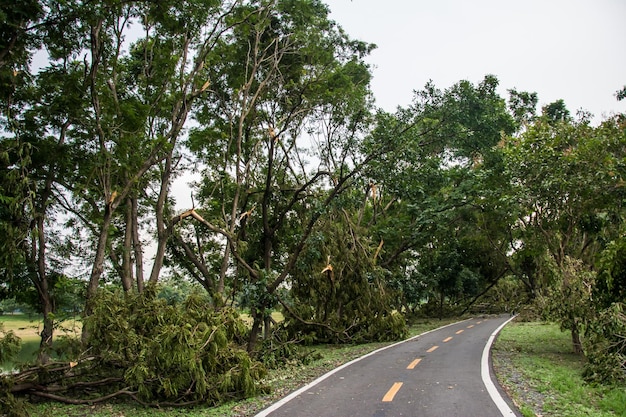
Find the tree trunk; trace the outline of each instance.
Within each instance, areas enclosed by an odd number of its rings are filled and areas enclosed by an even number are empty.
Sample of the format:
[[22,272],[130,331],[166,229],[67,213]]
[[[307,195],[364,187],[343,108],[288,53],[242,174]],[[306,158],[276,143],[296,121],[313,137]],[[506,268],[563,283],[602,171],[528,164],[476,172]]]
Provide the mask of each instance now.
[[271,336],[271,332],[273,319],[272,318],[269,314],[264,317],[264,339],[269,339]]
[[136,278],[137,290],[140,294],[144,288],[143,263],[143,253],[142,246],[139,235],[138,216],[138,202],[136,196],[130,197],[131,209],[133,250],[135,261],[135,267],[136,271],[135,274]]
[[[93,311],[92,300],[96,294],[99,286],[99,282],[104,270],[104,263],[109,230],[112,218],[112,210],[111,203],[106,205],[106,206],[102,224],[97,244],[93,265],[85,296],[85,306],[83,316],[87,317],[91,315]],[[81,338],[82,342],[86,343],[90,337],[85,326],[83,327]]]
[[441,320],[443,317],[443,313],[444,299],[445,297],[443,291],[440,292],[439,313],[439,319]]
[[[52,346],[53,334],[53,322],[51,314],[53,311],[53,303],[50,292],[46,263],[46,247],[44,223],[45,216],[43,212],[37,219],[37,269],[36,278],[38,282],[35,283],[37,288],[43,315],[43,328],[41,335],[40,350],[38,356],[38,362],[44,364],[48,362],[49,358],[49,351]],[[44,195],[45,201],[47,201],[48,196]]]
[[251,311],[251,314],[253,318],[253,324],[250,332],[250,336],[249,336],[247,349],[248,353],[252,353],[256,347],[256,345],[263,321],[262,315],[254,306]]
[[223,298],[225,286],[225,279],[229,264],[230,256],[230,246],[227,241],[224,250],[224,255],[220,269],[220,273],[219,278],[217,289],[217,293]]
[[122,269],[121,280],[122,286],[125,292],[130,292],[133,288],[132,265],[131,253],[132,239],[133,238],[132,231],[132,209],[130,199],[127,199],[127,205],[125,215],[126,218],[124,240],[122,258]]
[[582,355],[583,353],[582,343],[580,338],[580,334],[576,326],[572,324],[571,332],[571,336],[572,340],[573,350],[575,354]]
[[54,310],[52,301],[49,296],[41,299],[41,303],[43,312],[43,328],[40,334],[41,337],[40,348],[38,355],[38,363],[44,365],[49,361],[50,357],[49,353],[53,342],[53,334],[54,324],[51,313],[55,312]]
[[149,281],[152,284],[156,284],[163,266],[165,256],[166,244],[170,234],[169,230],[166,226],[165,213],[165,205],[169,191],[169,187],[172,169],[172,153],[170,152],[165,160],[165,165],[161,174],[161,180],[159,195],[156,203],[155,214],[157,229],[157,248]]

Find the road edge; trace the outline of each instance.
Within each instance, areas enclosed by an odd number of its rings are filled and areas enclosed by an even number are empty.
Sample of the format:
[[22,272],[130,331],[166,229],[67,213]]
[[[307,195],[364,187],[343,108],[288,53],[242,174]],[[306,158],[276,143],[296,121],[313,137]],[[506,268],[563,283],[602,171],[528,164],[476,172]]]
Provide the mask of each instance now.
[[417,338],[438,330],[461,323],[472,319],[462,320],[439,327],[401,341],[382,347],[350,361],[322,375],[308,384],[296,390],[264,409],[253,417],[265,417],[299,395],[308,390],[331,376],[335,373],[361,360],[385,350],[413,340]]
[[501,330],[518,315],[514,315],[498,327],[490,336],[483,350],[481,361],[481,376],[484,384],[490,396],[501,413],[503,417],[518,416],[510,407],[497,388],[491,377],[491,368],[490,364],[491,348],[495,339]]

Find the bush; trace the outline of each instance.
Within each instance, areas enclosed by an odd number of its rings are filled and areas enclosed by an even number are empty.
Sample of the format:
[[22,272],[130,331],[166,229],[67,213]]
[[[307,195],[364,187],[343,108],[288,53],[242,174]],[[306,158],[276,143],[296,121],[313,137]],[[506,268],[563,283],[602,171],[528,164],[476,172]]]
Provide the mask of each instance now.
[[0,325],[0,362],[6,362],[11,360],[15,358],[19,352],[21,344],[21,339],[15,335],[13,331],[5,331],[1,323]]
[[[193,293],[181,303],[171,304],[158,296],[155,288],[150,287],[140,294],[128,294],[117,291],[101,290],[92,301],[93,314],[84,320],[84,328],[89,336],[86,346],[78,350],[75,342],[63,344],[69,348],[61,356],[68,362],[58,362],[23,371],[4,380],[6,399],[13,401],[12,395],[24,394],[77,404],[96,403],[119,397],[130,397],[144,405],[181,406],[200,404],[212,405],[225,401],[255,395],[259,388],[257,383],[265,374],[265,366],[251,358],[243,347],[248,329],[236,311],[230,308],[216,309],[210,306],[204,294]],[[13,387],[25,387],[21,392]]]
[[583,375],[588,381],[603,383],[626,383],[626,317],[624,313],[625,303],[613,303],[609,308],[602,310],[594,321],[588,324],[586,331],[585,353],[588,360]]
[[169,402],[176,403],[199,402],[215,404],[226,399],[253,396],[257,391],[255,382],[263,376],[265,371],[261,364],[252,360],[243,347],[248,329],[235,310],[230,308],[217,310],[210,307],[203,294],[193,293],[181,304],[167,304],[166,300],[156,297],[156,289],[149,289],[140,294],[122,294],[118,292],[101,291],[95,301],[93,314],[85,322],[88,331],[90,348],[107,368],[116,368],[123,379],[123,384],[138,392],[139,399],[144,402]]

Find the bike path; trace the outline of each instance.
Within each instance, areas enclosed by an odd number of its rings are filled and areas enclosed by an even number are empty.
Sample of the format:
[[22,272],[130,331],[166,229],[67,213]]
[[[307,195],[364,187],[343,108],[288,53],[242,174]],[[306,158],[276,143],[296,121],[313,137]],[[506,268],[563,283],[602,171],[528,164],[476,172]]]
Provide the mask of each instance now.
[[432,417],[495,417],[520,415],[507,397],[502,392],[492,374],[489,356],[489,347],[494,335],[511,317],[503,315],[499,317],[477,318],[455,323],[418,336],[360,358],[323,376],[258,414],[257,417],[339,417],[360,416],[384,417],[409,416]]

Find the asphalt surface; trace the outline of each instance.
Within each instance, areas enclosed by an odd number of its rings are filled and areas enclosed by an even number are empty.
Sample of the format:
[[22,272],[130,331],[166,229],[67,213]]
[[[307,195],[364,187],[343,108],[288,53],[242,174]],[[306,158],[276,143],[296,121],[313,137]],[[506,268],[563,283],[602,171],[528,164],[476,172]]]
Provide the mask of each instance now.
[[[495,332],[511,318],[506,316],[473,319],[464,321],[435,330],[371,354],[329,373],[258,414],[257,417],[337,417],[360,416],[385,417],[408,416],[431,417],[495,417],[520,415],[495,381],[489,359],[489,347]],[[481,375],[481,359],[484,363]]]

